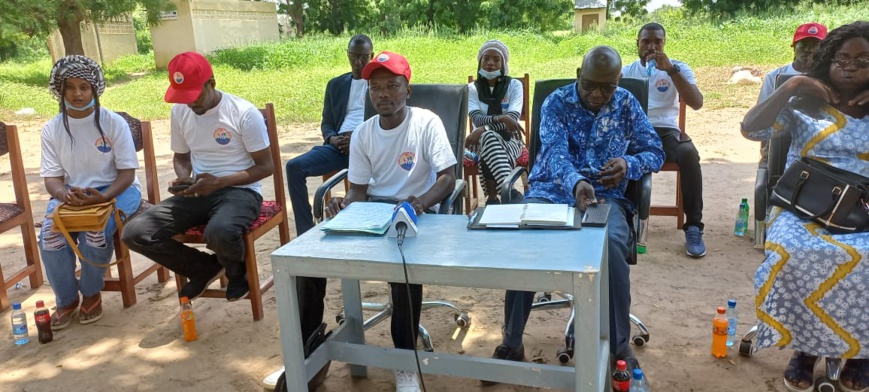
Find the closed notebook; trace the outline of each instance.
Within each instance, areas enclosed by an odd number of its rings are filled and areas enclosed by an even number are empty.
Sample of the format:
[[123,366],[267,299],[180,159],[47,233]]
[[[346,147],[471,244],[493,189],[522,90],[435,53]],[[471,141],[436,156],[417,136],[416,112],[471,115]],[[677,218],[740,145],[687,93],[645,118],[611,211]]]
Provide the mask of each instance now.
[[395,207],[393,204],[376,202],[354,202],[341,211],[321,226],[321,230],[328,232],[364,233],[381,235],[386,233],[390,225]]

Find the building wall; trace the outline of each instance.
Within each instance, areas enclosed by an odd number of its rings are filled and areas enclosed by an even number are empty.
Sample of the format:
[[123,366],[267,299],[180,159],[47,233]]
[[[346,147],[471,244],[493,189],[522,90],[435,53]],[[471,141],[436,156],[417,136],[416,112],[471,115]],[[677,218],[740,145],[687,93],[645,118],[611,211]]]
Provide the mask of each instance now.
[[606,8],[587,8],[585,9],[575,9],[574,27],[575,33],[581,33],[589,29],[595,29],[600,30],[605,27],[606,17]]
[[172,0],[178,7],[177,15],[163,20],[161,24],[151,28],[152,39],[157,68],[165,68],[176,54],[187,51],[194,51],[207,54],[219,49],[242,46],[253,43],[279,40],[279,35],[276,8],[274,3],[231,0]]
[[[93,23],[82,23],[82,43],[84,54],[98,62],[109,63],[118,57],[137,53],[137,49],[134,25],[131,17],[125,16],[112,21],[98,24],[96,30]],[[49,37],[49,49],[54,62],[65,55],[65,51],[60,31],[54,31]],[[102,51],[102,59],[100,55],[100,47]]]

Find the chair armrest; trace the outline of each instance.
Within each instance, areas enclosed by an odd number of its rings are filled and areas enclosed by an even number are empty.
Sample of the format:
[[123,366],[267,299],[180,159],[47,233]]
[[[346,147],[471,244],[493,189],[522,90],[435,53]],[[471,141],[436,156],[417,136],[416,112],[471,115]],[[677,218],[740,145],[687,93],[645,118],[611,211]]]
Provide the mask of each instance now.
[[639,219],[644,220],[649,218],[650,213],[651,197],[652,177],[652,173],[647,173],[642,176],[638,182],[639,190],[639,200],[637,207]]
[[511,199],[511,190],[514,189],[515,184],[521,177],[523,173],[527,170],[522,166],[518,166],[512,170],[508,178],[508,181],[503,184],[500,188],[499,191],[501,198],[502,204],[509,204],[513,202]]
[[[463,179],[456,179],[455,187],[451,194],[440,203],[438,214],[453,214],[453,206],[459,206],[461,209],[461,203],[456,203],[457,200],[462,196],[467,184]],[[460,213],[462,211],[457,211]]]
[[754,198],[755,204],[754,202],[755,219],[760,221],[765,220],[768,203],[769,193],[768,194],[769,174],[767,168],[758,168],[756,176]]
[[319,187],[317,189],[315,193],[313,208],[313,215],[316,222],[322,221],[323,213],[325,206],[325,197],[328,192],[338,184],[342,182],[347,175],[349,169],[343,169],[328,179]]

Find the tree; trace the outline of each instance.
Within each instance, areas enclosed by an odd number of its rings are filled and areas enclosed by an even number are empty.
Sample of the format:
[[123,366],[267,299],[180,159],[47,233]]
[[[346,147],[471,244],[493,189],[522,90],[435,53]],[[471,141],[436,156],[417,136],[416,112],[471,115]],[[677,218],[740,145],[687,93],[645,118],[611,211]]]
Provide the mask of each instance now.
[[62,36],[66,55],[84,54],[81,33],[81,22],[87,22],[98,23],[108,21],[133,11],[140,5],[146,10],[147,19],[150,24],[158,23],[161,12],[175,9],[174,5],[168,0],[13,0],[0,1],[0,25],[10,25],[29,35],[43,34],[57,28]]
[[617,12],[621,18],[627,16],[629,17],[640,18],[648,14],[646,7],[650,0],[613,0],[609,2],[608,13],[610,15]]
[[[749,11],[753,12],[766,11],[772,11],[784,9],[791,9],[806,1],[800,0],[751,0],[747,1],[743,0],[682,0],[683,5],[689,12],[694,13],[706,12],[712,15],[723,17],[733,16],[740,11]],[[837,0],[836,3],[841,4],[856,4],[863,0]],[[808,2],[815,3],[829,3],[829,0],[808,0]]]
[[304,35],[305,31],[305,11],[307,8],[307,4],[300,0],[285,0],[285,3],[279,4],[278,12],[286,14],[290,17],[292,27],[294,28],[296,37],[301,39]]

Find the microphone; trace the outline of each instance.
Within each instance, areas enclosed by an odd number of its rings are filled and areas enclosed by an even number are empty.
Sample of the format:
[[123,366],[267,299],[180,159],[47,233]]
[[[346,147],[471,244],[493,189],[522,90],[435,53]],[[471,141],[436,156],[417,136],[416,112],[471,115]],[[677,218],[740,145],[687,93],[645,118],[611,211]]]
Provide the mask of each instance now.
[[417,220],[417,216],[413,207],[407,202],[403,202],[397,206],[393,213],[392,222],[387,234],[388,237],[397,237],[398,244],[401,245],[406,236],[416,236],[417,232],[417,228],[416,224]]

